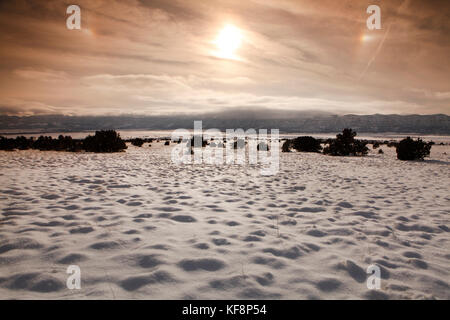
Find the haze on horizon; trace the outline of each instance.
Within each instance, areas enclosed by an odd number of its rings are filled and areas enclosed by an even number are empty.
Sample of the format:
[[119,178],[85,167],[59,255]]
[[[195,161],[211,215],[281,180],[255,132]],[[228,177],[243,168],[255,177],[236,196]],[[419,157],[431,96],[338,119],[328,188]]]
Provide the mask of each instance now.
[[[36,115],[43,114],[98,115],[139,114],[151,115],[220,112],[230,110],[272,110],[367,114],[433,114],[437,113],[450,114],[450,3],[445,1],[397,0],[339,0],[273,0],[225,1],[207,0],[120,0],[79,0],[73,3],[62,1],[33,1],[20,0],[0,2],[0,115]],[[67,30],[66,25],[66,8],[70,3],[81,6],[81,30]],[[371,3],[381,7],[381,30],[368,30],[366,9]]]

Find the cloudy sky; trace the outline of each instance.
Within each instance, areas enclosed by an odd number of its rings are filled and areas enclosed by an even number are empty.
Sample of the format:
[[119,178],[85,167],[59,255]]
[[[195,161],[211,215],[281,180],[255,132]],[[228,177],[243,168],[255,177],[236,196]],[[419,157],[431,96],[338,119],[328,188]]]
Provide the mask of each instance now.
[[[49,114],[89,115],[195,113],[253,108],[284,110],[304,110],[364,114],[382,113],[419,114],[450,113],[450,1],[398,0],[222,0],[150,0],[28,1],[0,1],[0,114],[20,115]],[[69,30],[66,26],[66,9],[72,3],[81,7],[81,30]],[[366,8],[374,3],[381,8],[381,30],[368,30]]]

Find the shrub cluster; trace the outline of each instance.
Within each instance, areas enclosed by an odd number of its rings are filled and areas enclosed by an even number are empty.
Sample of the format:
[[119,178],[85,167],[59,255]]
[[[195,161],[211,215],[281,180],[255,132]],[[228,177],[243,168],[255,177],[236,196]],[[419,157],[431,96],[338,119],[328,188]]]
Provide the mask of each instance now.
[[137,147],[142,147],[143,143],[144,145],[144,140],[140,138],[134,138],[136,139],[131,139],[131,144]]
[[[344,129],[342,133],[338,134],[335,139],[328,139],[324,142],[328,145],[323,149],[323,153],[334,156],[366,156],[369,150],[367,146],[369,142],[373,144],[373,149],[378,149],[383,143],[389,147],[396,147],[397,158],[401,160],[421,160],[430,155],[431,148],[434,142],[425,142],[420,139],[414,140],[408,137],[399,142],[395,141],[373,141],[359,140],[355,139],[357,133],[351,129]],[[289,152],[293,149],[302,152],[320,152],[322,149],[321,144],[321,140],[308,136],[305,136],[285,141],[282,146],[282,152]],[[384,154],[383,150],[379,149],[377,154]]]
[[301,136],[303,137],[298,137],[292,140],[291,145],[295,150],[302,152],[315,152],[319,153],[322,151],[322,147],[319,140],[316,139],[310,136]]
[[257,145],[257,150],[260,151],[269,151],[270,149],[268,144],[264,142],[259,142]]
[[335,156],[362,156],[367,155],[369,150],[367,146],[367,142],[365,141],[355,139],[356,133],[351,129],[345,128],[342,133],[337,135],[336,138],[328,142],[328,146],[324,148],[324,154]]
[[291,150],[291,140],[288,139],[283,143],[282,148],[282,152],[290,152]]
[[84,139],[73,139],[69,136],[60,135],[56,140],[49,136],[41,136],[37,139],[31,138],[27,138],[22,136],[15,138],[10,138],[0,137],[0,150],[12,150],[17,149],[22,150],[31,149],[35,149],[43,151],[69,151],[74,152],[83,150],[89,152],[118,152],[128,148],[117,132],[113,130],[108,130],[106,131],[96,131],[94,136],[89,136]]
[[0,137],[0,150],[13,150],[17,149],[20,150],[35,149],[43,151],[47,151],[51,150],[58,151],[78,151],[82,149],[82,142],[79,140],[73,139],[69,136],[64,136],[60,135],[57,139],[53,139],[52,137],[48,136],[41,136],[36,140],[33,138],[28,138],[21,136],[14,138],[10,138]]
[[422,160],[426,157],[430,155],[430,152],[432,145],[431,143],[427,143],[423,141],[419,138],[416,141],[408,137],[399,142],[396,147],[397,158],[400,160]]
[[301,136],[293,139],[288,139],[283,143],[282,148],[282,152],[290,152],[292,148],[293,149],[300,152],[314,152],[319,153],[323,150],[321,145],[322,141],[321,139],[317,139],[310,136]]
[[83,149],[88,152],[96,152],[100,153],[107,152],[118,152],[127,149],[125,142],[116,131],[112,130],[103,130],[101,131],[96,131],[95,136],[87,136],[83,141]]
[[233,142],[233,148],[236,149],[240,149],[245,148],[246,142],[244,139],[240,138],[237,139],[237,140]]
[[195,147],[195,143],[196,139],[195,138],[197,137],[197,140],[200,139],[202,148],[205,147],[208,143],[208,142],[203,136],[194,136],[189,140],[188,141],[186,145],[189,147]]

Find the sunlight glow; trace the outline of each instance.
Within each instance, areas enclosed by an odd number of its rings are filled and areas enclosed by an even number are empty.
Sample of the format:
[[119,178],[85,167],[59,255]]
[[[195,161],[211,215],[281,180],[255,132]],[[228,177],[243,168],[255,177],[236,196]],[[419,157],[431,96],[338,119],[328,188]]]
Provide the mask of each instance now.
[[370,35],[364,34],[360,37],[360,41],[363,42],[367,42],[371,40],[372,40],[373,37]]
[[217,46],[217,50],[214,54],[219,58],[235,60],[239,58],[236,54],[237,49],[241,46],[242,38],[242,34],[240,29],[232,25],[226,25],[220,32],[217,37],[213,43]]

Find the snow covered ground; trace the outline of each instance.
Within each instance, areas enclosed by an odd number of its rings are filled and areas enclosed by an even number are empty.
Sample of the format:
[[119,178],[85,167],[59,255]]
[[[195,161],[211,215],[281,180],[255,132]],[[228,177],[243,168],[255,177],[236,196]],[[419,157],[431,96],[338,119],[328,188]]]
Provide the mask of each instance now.
[[[261,176],[257,167],[233,165],[226,166],[198,165],[176,166],[170,162],[170,148],[161,142],[139,148],[131,146],[125,153],[108,154],[26,151],[0,152],[0,299],[260,299],[359,299],[382,298],[399,299],[450,298],[450,146],[433,146],[430,158],[423,162],[405,162],[396,160],[395,149],[382,146],[385,154],[380,155],[373,151],[366,157],[332,157],[319,154],[295,153],[280,153],[280,172],[274,176]],[[368,290],[366,269],[371,263],[381,268],[381,290]],[[66,286],[68,265],[78,265],[81,270],[81,290],[69,290]]]

